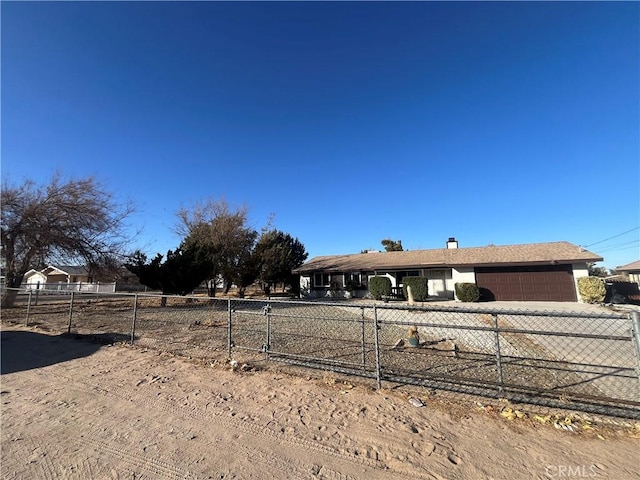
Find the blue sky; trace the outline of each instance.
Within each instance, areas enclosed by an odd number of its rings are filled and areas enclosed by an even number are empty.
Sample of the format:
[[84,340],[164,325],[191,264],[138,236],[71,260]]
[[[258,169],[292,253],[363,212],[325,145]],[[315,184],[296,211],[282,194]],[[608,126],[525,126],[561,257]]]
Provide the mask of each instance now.
[[2,177],[17,183],[27,177],[44,183],[54,171],[73,177],[95,175],[122,199],[131,199],[140,209],[131,224],[144,230],[138,242],[150,254],[174,248],[181,242],[174,232],[177,209],[211,197],[248,207],[252,225],[259,230],[274,213],[274,226],[301,239],[311,256],[357,252],[380,247],[381,238],[401,239],[406,249],[443,248],[447,237],[456,236],[461,247],[565,240],[582,245],[606,258],[603,264],[611,267],[640,259],[640,3],[542,2],[528,3],[464,2],[190,2],[1,2],[2,39]]

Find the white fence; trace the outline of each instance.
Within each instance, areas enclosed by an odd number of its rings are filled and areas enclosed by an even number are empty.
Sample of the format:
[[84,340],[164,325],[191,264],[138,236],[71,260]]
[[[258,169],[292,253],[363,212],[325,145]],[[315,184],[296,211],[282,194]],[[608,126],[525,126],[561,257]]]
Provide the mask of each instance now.
[[22,286],[26,292],[30,291],[43,290],[39,293],[71,292],[104,293],[113,293],[116,289],[116,283],[95,283],[83,282],[67,283],[60,282],[56,283],[47,283],[43,284],[39,283],[28,283]]

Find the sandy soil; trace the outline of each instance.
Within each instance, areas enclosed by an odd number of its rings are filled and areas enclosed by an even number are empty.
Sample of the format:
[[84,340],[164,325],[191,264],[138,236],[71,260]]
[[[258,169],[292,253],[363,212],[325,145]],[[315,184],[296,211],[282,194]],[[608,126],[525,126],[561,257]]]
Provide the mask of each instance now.
[[[243,366],[241,357],[237,368],[219,363],[213,366],[176,357],[170,354],[123,345],[107,346],[14,325],[3,325],[2,337],[1,418],[1,474],[4,479],[232,479],[315,479],[383,479],[416,478],[437,479],[638,478],[640,425],[621,427],[586,422],[573,415],[563,423],[530,411],[516,412],[514,407],[497,402],[487,406],[470,400],[455,403],[430,397],[425,391],[403,389],[374,391],[368,386],[353,384],[353,380],[315,372],[304,377]],[[425,406],[413,406],[417,397]]]

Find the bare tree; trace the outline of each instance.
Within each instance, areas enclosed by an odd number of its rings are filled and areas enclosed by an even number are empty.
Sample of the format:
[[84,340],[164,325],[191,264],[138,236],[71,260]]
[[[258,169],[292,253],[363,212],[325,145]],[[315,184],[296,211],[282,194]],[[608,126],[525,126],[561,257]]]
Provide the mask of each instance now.
[[121,204],[94,178],[62,180],[59,174],[55,174],[47,185],[36,185],[32,180],[26,180],[20,185],[12,185],[5,179],[1,193],[1,251],[5,266],[6,287],[2,293],[1,307],[8,308],[13,306],[17,291],[10,289],[19,287],[26,272],[32,268],[40,268],[49,263],[65,263],[82,262],[91,271],[113,263],[114,258],[122,257],[130,239],[125,233],[127,229],[125,221],[133,211],[131,204]]
[[194,206],[192,210],[182,209],[177,213],[180,223],[177,229],[177,233],[183,236],[185,246],[190,247],[196,246],[201,249],[207,251],[211,258],[213,266],[209,283],[209,296],[215,296],[216,279],[220,276],[225,280],[225,294],[238,278],[238,274],[252,251],[258,235],[256,231],[248,225],[248,209],[244,206],[233,210],[224,199],[218,200],[210,199]]

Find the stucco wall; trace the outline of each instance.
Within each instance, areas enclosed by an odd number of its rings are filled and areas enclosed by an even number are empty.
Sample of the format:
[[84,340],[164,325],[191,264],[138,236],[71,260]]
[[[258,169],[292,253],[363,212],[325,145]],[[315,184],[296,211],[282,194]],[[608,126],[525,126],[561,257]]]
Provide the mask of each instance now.
[[32,274],[23,282],[27,288],[32,289],[40,288],[44,288],[47,281],[47,279],[45,275],[39,272],[37,272]]
[[475,271],[473,267],[458,267],[456,268],[452,268],[451,291],[453,291],[455,300],[459,299],[455,296],[455,283],[476,283]]
[[576,297],[579,303],[584,303],[579,293],[578,284],[578,279],[580,278],[589,276],[588,267],[586,263],[573,263],[572,266],[574,282]]

